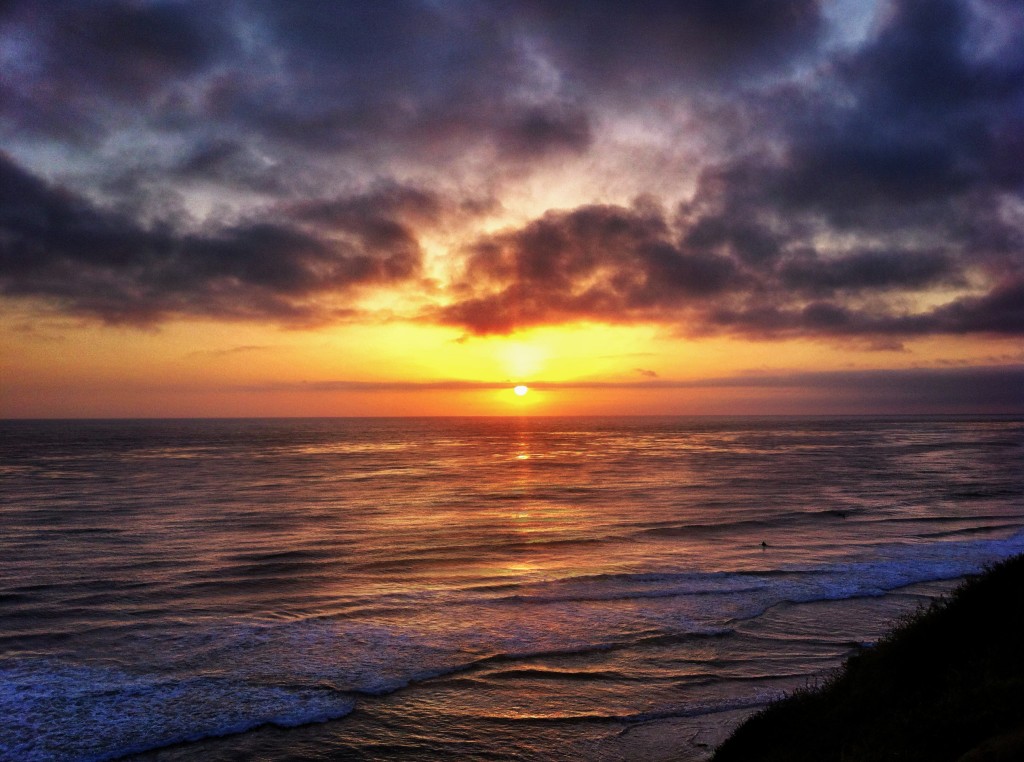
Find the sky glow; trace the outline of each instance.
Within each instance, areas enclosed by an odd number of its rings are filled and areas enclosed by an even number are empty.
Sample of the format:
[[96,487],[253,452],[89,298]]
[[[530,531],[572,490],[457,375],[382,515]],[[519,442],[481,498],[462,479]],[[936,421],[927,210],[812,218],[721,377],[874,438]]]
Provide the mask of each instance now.
[[517,0],[370,3],[154,0],[4,3],[0,12],[0,415],[13,417],[251,415],[505,415],[526,410],[507,390],[528,378],[530,414],[722,413],[1023,412],[1024,397],[1024,8],[999,0],[762,0],[614,3]]

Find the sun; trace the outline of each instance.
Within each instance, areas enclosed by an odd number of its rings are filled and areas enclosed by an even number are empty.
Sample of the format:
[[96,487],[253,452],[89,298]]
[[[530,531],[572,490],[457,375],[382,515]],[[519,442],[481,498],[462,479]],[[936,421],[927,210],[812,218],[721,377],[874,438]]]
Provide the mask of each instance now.
[[528,393],[529,389],[526,385],[516,385],[513,390],[516,395],[522,397]]

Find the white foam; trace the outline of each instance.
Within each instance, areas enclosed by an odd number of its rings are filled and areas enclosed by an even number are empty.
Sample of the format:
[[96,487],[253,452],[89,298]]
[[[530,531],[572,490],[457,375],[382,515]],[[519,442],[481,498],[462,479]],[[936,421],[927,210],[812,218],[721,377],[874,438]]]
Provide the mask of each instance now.
[[166,676],[133,674],[116,667],[72,665],[49,659],[21,658],[0,668],[0,759],[39,762],[55,760],[97,761],[186,741],[237,733],[269,723],[290,727],[345,716],[355,707],[352,697],[326,688],[255,685],[227,676],[206,675],[179,679]]

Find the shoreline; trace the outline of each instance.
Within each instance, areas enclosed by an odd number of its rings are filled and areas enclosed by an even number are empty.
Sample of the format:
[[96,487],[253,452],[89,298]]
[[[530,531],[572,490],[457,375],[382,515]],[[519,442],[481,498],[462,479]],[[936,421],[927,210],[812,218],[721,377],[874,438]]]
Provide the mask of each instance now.
[[[670,715],[639,721],[623,722],[608,721],[607,736],[586,748],[587,758],[604,762],[708,762],[716,750],[743,722],[769,705],[770,697],[746,706],[732,706],[688,714]],[[350,744],[357,731],[344,723],[365,725],[381,712],[415,694],[429,691],[429,680],[422,684],[407,686],[390,694],[363,698],[355,712],[343,718],[291,728],[268,724],[239,733],[187,741],[128,755],[124,759],[136,762],[181,762],[201,756],[213,760],[237,759],[240,754],[264,755],[274,759],[300,748],[315,754],[315,750],[329,748],[340,742]],[[879,623],[871,628],[880,638],[889,628],[892,618],[869,612],[895,596],[904,598],[907,615],[917,606],[925,605],[964,581],[960,578],[919,582],[891,590],[880,596],[869,596],[858,599],[869,607],[862,612],[869,618],[877,618]],[[825,606],[836,611],[851,599],[843,601],[820,601],[779,604],[781,610]],[[824,680],[831,671],[791,681],[794,692],[809,681]],[[509,759],[527,758],[510,754]]]

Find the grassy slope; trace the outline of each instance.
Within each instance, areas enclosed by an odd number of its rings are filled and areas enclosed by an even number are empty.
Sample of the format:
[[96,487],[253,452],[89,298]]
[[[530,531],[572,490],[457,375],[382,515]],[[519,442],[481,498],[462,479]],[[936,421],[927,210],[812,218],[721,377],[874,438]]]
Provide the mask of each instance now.
[[718,749],[713,762],[827,762],[831,760],[850,762],[890,760],[932,762],[959,759],[973,749],[970,760],[1024,760],[1024,556],[1014,557],[963,583],[951,596],[904,620],[882,642],[851,657],[840,672],[820,688],[798,693],[774,704],[748,720]]

